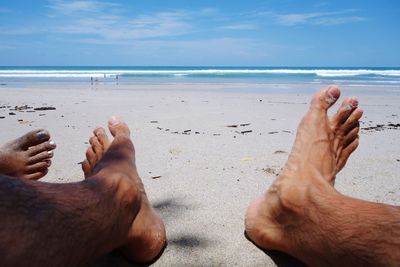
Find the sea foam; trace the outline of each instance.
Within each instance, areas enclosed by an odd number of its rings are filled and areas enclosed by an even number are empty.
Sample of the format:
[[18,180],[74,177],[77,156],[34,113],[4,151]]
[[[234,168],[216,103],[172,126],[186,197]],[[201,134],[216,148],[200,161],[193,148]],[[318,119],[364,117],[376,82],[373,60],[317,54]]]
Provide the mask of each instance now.
[[191,76],[214,75],[218,76],[225,75],[244,75],[248,74],[283,75],[313,75],[321,77],[338,77],[361,76],[367,76],[371,75],[376,76],[383,76],[400,77],[400,70],[396,69],[294,69],[279,68],[275,69],[211,69],[157,69],[158,70],[150,69],[104,69],[66,70],[30,70],[12,69],[0,70],[0,77],[7,77],[11,78],[24,77],[35,78],[33,77],[44,78],[94,78],[122,76],[126,75],[129,76],[141,75],[152,76],[173,76],[177,77],[184,76]]

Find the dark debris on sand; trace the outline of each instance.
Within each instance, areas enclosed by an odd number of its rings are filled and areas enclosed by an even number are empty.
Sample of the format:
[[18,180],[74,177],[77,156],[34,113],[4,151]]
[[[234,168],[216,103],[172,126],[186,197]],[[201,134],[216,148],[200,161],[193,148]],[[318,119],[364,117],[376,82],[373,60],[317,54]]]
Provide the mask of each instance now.
[[[21,112],[21,113],[25,112],[30,113],[34,113],[37,111],[43,111],[52,110],[56,110],[56,108],[52,106],[44,106],[33,108],[35,107],[30,106],[25,104],[26,105],[18,105],[14,106],[8,105],[2,105],[1,104],[0,109],[7,109],[9,110],[8,114],[9,116],[13,116],[17,115],[17,112]],[[25,121],[21,119],[16,120],[21,123],[27,123],[30,121]],[[0,116],[0,119],[4,119],[7,117],[5,116]],[[45,114],[42,113],[38,115],[40,116],[44,116]]]
[[250,133],[253,131],[251,130],[247,130],[239,132],[242,134]]
[[386,124],[377,124],[374,126],[365,127],[361,128],[362,130],[369,131],[380,131],[388,129],[400,129],[400,123],[395,124],[393,123],[388,123]]
[[32,109],[34,107],[31,107],[27,105],[23,105],[19,106],[15,106],[14,109],[9,109],[12,110],[19,111]]
[[[47,106],[37,107],[36,108],[26,105],[22,105],[18,106],[18,105],[13,107],[9,105],[8,106],[4,105],[2,105],[1,107],[0,105],[0,109],[8,109],[10,112],[7,114],[11,116],[17,115],[16,112],[22,112],[33,113],[37,111],[38,110],[42,111],[49,110],[55,110],[56,108],[51,106]],[[38,116],[42,116],[45,114],[41,114]],[[2,120],[3,119],[6,117],[2,116]]]
[[46,107],[38,107],[33,109],[39,111],[48,110],[56,110],[56,108],[54,107],[48,106],[44,106]]
[[240,126],[243,127],[249,126],[251,124],[249,123],[242,123],[240,124],[233,124],[227,125],[224,127],[232,128],[236,128]]
[[266,173],[267,174],[272,174],[277,176],[280,172],[283,169],[276,167],[265,167],[267,168],[262,168],[262,171]]

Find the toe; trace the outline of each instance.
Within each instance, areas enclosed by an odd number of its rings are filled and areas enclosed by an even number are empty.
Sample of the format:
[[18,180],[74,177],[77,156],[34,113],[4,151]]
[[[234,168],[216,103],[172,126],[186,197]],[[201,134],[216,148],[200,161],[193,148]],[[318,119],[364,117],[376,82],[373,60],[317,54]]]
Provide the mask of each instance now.
[[119,118],[115,116],[113,116],[109,119],[108,124],[109,128],[112,135],[115,137],[118,135],[123,135],[128,136],[130,135],[130,131],[126,123],[124,122]]
[[37,180],[43,177],[48,173],[48,169],[44,169],[44,170],[37,172],[23,175],[22,177],[23,179],[32,180]]
[[41,161],[49,159],[53,157],[53,151],[44,151],[40,153],[30,157],[27,163],[31,165]]
[[92,170],[95,165],[97,161],[97,157],[96,154],[93,150],[91,146],[87,149],[86,154],[86,159],[88,162]]
[[325,110],[325,111],[335,103],[340,96],[340,91],[338,87],[334,85],[332,85],[327,88],[322,90],[321,90],[317,93],[314,96],[311,103],[311,108],[321,110]]
[[26,150],[30,147],[40,144],[40,143],[48,141],[50,139],[50,135],[48,131],[43,129],[39,129],[37,130],[31,131],[16,140],[16,143],[18,147],[22,150]]
[[28,173],[42,172],[42,171],[46,169],[51,165],[51,161],[50,160],[46,160],[44,161],[38,162],[34,164],[30,165],[27,166],[26,171]]
[[336,129],[341,126],[340,125],[346,121],[353,111],[357,108],[358,104],[358,100],[354,97],[347,97],[342,103],[336,114],[334,115],[332,119],[334,127]]
[[359,144],[359,140],[360,139],[356,138],[346,147],[344,148],[338,161],[338,163],[337,167],[339,171],[344,167],[351,154],[355,151]]
[[93,133],[98,139],[98,140],[103,147],[103,150],[105,150],[109,147],[110,143],[110,142],[106,133],[104,129],[100,127],[99,127],[95,129]]
[[83,171],[85,176],[86,177],[90,176],[91,171],[92,171],[90,163],[89,164],[88,160],[84,160],[81,165]]
[[350,115],[347,120],[343,123],[343,132],[346,134],[356,127],[359,127],[359,121],[363,114],[363,110],[360,108],[356,108]]
[[346,147],[350,144],[356,139],[358,138],[359,130],[360,128],[358,127],[353,128],[348,134],[347,132],[347,134],[344,138],[344,147]]
[[96,136],[92,136],[89,140],[90,145],[91,145],[93,151],[95,152],[97,160],[99,160],[103,154],[104,153],[104,149],[103,147]]
[[41,153],[45,151],[51,151],[55,149],[56,147],[56,143],[53,141],[46,141],[48,142],[44,142],[35,146],[30,147],[28,151],[29,152],[29,156],[31,156],[31,157]]

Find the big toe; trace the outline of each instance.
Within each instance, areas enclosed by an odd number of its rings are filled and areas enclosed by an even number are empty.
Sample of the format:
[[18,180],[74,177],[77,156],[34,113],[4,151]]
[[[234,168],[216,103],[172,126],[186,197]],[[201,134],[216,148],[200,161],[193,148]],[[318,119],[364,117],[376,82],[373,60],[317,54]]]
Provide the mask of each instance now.
[[109,119],[108,123],[109,129],[112,135],[115,137],[119,135],[124,135],[128,136],[130,135],[130,131],[129,128],[126,123],[119,118],[120,117],[113,116]]
[[333,85],[332,85],[327,88],[321,90],[315,94],[312,100],[311,104],[311,108],[314,109],[323,110],[325,111],[333,105],[337,100],[340,96],[340,90],[337,86]]
[[26,150],[30,147],[40,144],[49,140],[50,139],[50,135],[48,131],[43,129],[39,129],[37,130],[31,131],[16,140],[16,144],[20,150]]

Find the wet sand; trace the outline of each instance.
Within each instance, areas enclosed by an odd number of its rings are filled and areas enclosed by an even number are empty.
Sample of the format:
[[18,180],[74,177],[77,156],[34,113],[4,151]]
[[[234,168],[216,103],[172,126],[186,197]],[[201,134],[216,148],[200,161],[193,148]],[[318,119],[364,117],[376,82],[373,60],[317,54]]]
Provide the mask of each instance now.
[[[163,255],[154,266],[275,266],[274,261],[245,239],[243,232],[244,213],[248,203],[268,187],[285,162],[294,139],[297,125],[302,116],[306,112],[311,95],[319,86],[297,93],[289,85],[279,94],[279,88],[272,88],[273,93],[260,93],[260,85],[228,84],[196,85],[143,85],[112,87],[106,85],[90,86],[84,85],[65,84],[26,88],[11,88],[7,86],[0,87],[0,124],[3,130],[0,139],[0,144],[35,128],[48,128],[57,146],[51,169],[43,181],[61,183],[81,180],[83,176],[80,168],[92,129],[97,126],[106,126],[107,119],[112,115],[119,115],[130,125],[136,150],[137,166],[151,201],[166,222],[169,244]],[[342,87],[343,95],[357,95],[364,110],[361,127],[360,145],[336,180],[336,188],[344,194],[372,201],[400,204],[400,88],[392,88],[389,94],[377,88],[350,88]],[[117,256],[112,255],[99,262],[96,266],[130,266]],[[253,93],[243,93],[244,86]],[[278,261],[286,258],[278,257]]]

